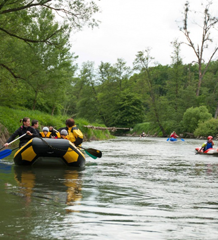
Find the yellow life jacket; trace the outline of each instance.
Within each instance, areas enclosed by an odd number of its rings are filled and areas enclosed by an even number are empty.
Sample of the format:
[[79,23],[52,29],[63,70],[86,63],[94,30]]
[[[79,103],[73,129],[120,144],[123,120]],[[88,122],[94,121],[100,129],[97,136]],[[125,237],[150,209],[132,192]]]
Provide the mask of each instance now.
[[73,126],[68,128],[68,130],[69,140],[77,146],[79,146],[83,141],[83,135],[81,131],[80,131],[76,125]]
[[57,138],[61,138],[65,139],[69,140],[69,135],[67,135],[63,138],[63,136],[62,138],[60,132],[57,132],[56,134]]
[[51,136],[51,132],[48,132],[45,136],[44,132],[40,132],[41,137],[44,138],[50,138]]
[[69,136],[68,135],[64,137],[59,137],[67,140],[69,140]]

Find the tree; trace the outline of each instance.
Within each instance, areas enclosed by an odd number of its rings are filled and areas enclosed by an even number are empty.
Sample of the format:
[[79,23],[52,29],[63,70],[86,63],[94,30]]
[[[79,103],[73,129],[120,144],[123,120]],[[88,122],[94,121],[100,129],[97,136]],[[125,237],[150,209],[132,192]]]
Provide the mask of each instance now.
[[194,135],[197,136],[204,136],[206,137],[210,135],[215,136],[217,136],[218,128],[218,119],[210,118],[212,119],[207,120],[204,122],[199,123],[198,128],[194,131]]
[[[1,40],[0,45],[9,38],[18,40],[24,43],[33,44],[43,43],[57,47],[59,47],[56,36],[60,32],[69,34],[72,29],[77,30],[81,30],[86,24],[93,27],[98,25],[98,22],[92,18],[93,14],[99,11],[98,7],[94,1],[84,0],[10,0],[3,0],[0,4],[0,34]],[[0,59],[0,71],[5,70],[9,72],[15,79],[22,79],[22,76],[17,74],[11,65],[7,64],[12,61],[4,61],[4,59]],[[57,27],[49,28],[50,24],[46,17],[42,18],[42,12],[49,12],[56,18],[52,20],[52,25]],[[34,26],[37,28],[39,22],[44,22],[44,34],[35,34],[35,30]],[[48,28],[45,28],[47,24]]]
[[116,104],[116,109],[114,113],[114,125],[120,127],[134,127],[135,124],[143,122],[144,118],[144,109],[142,103],[142,102],[138,96],[134,93],[130,93],[126,91],[123,91],[121,95],[119,100]]
[[205,122],[205,121],[210,119],[212,118],[212,114],[209,113],[207,108],[205,106],[201,106],[199,107],[194,108],[192,107],[187,109],[185,113],[184,114],[183,118],[183,122],[185,130],[186,131],[190,133],[194,133],[194,132],[198,127],[199,123]]
[[186,44],[190,47],[191,47],[194,52],[195,56],[197,57],[198,71],[198,84],[196,92],[196,96],[199,96],[201,85],[202,82],[205,74],[208,69],[209,65],[210,64],[218,49],[217,45],[214,48],[208,60],[204,69],[203,68],[204,59],[203,57],[205,50],[209,47],[209,43],[210,43],[214,42],[211,36],[212,31],[214,30],[218,22],[218,18],[211,15],[209,10],[212,3],[213,2],[210,2],[205,6],[203,18],[202,33],[200,44],[195,45],[192,39],[191,34],[191,33],[189,29],[189,19],[188,17],[190,12],[189,3],[190,2],[186,2],[185,5],[184,18],[184,22],[183,27],[179,29],[185,35],[187,42]]
[[153,68],[149,67],[150,63],[153,61],[153,57],[151,57],[150,52],[150,48],[148,48],[144,51],[139,51],[134,62],[134,68],[138,70],[140,70],[140,72],[143,76],[145,81],[146,81],[150,97],[149,101],[150,107],[150,111],[153,113],[150,115],[154,116],[154,122],[156,122],[161,130],[163,136],[166,136],[166,134],[158,109],[157,93],[155,93],[159,90],[158,85],[155,84],[155,79],[158,73],[155,69],[153,66]]

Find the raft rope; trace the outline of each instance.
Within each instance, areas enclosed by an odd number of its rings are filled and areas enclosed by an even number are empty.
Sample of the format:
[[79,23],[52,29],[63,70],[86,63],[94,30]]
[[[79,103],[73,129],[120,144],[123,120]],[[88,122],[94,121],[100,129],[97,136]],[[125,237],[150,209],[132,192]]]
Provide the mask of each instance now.
[[[52,146],[48,143],[41,137],[37,137],[40,139],[52,149],[60,151],[66,152],[66,150],[62,149],[56,148]],[[68,152],[75,151],[72,149],[68,150],[67,151]]]

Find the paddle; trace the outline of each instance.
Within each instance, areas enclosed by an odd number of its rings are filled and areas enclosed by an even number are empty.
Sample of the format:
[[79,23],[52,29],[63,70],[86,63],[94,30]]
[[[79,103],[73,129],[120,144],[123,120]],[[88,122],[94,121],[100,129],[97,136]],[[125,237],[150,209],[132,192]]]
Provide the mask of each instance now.
[[0,152],[0,159],[2,159],[10,155],[12,152],[13,151],[16,149],[20,148],[18,146],[17,148],[11,149],[6,149]]
[[[9,145],[21,138],[26,135],[26,133],[22,135],[9,143],[7,144]],[[1,150],[6,147],[4,145],[1,149],[0,147],[0,151]]]
[[[102,156],[102,152],[99,150],[98,150],[91,148],[86,149],[86,148],[80,146],[78,147],[84,149],[87,154],[94,159],[99,158],[103,157]],[[59,131],[53,128],[54,131],[58,132]]]
[[98,150],[91,148],[85,149],[87,148],[80,147],[83,149],[84,149],[87,154],[91,157],[95,159],[97,158],[101,158],[102,156],[102,152],[99,150]]

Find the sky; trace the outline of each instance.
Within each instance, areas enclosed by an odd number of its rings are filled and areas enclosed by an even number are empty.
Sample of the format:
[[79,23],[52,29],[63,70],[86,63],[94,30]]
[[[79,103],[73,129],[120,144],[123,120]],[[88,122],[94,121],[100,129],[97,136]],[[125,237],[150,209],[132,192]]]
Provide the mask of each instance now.
[[[154,59],[154,61],[162,65],[172,64],[171,56],[173,51],[172,42],[178,39],[179,41],[186,42],[185,36],[179,29],[182,25],[184,6],[187,0],[100,0],[102,1],[95,0],[102,11],[93,16],[101,22],[98,28],[91,29],[86,27],[81,31],[72,34],[70,40],[72,47],[72,52],[79,56],[76,62],[80,66],[85,62],[90,61],[95,63],[95,67],[99,66],[101,62],[108,62],[112,64],[116,63],[118,58],[123,59],[127,64],[131,68],[138,52],[150,48],[150,54]],[[190,17],[190,31],[193,42],[197,44],[201,39],[202,28],[200,26],[202,19],[198,13],[195,17]],[[190,63],[196,59],[192,49],[184,43],[181,48],[181,56],[184,63]],[[204,8],[200,3],[206,4],[208,0],[189,0],[190,8],[203,12]],[[215,0],[211,8],[211,13],[218,17],[218,1]],[[215,40],[213,44],[218,43],[218,27],[214,32],[213,39]],[[208,59],[215,46],[214,44],[206,53],[205,60]]]

